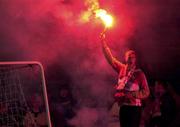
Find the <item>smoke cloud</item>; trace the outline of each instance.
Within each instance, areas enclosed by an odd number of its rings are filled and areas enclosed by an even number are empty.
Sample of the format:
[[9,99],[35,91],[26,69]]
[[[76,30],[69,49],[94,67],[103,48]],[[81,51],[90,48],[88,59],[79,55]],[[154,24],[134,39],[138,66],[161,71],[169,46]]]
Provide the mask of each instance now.
[[[161,0],[142,0],[138,1],[134,0],[109,1],[101,0],[36,0],[0,0],[0,44],[0,60],[3,61],[28,60],[39,61],[43,63],[49,82],[55,80],[59,82],[58,84],[70,84],[75,97],[78,98],[79,104],[81,107],[76,118],[70,122],[76,125],[81,125],[83,127],[89,125],[101,127],[99,124],[93,125],[102,117],[106,117],[107,110],[98,111],[98,108],[109,106],[113,101],[112,97],[113,89],[113,84],[115,84],[117,75],[107,63],[102,53],[99,41],[99,35],[103,28],[101,21],[90,17],[83,23],[81,15],[85,12],[90,12],[95,8],[101,8],[106,9],[109,13],[113,15],[115,19],[115,23],[113,27],[107,31],[106,36],[109,45],[112,49],[115,56],[122,61],[124,52],[130,48],[136,50],[139,55],[139,59],[145,72],[154,78],[163,78],[172,75],[169,79],[179,79],[176,78],[178,70],[175,71],[175,66],[179,64],[180,61],[175,59],[175,58],[180,56],[178,43],[179,25],[178,19],[179,15],[179,0],[168,0],[165,2]],[[82,118],[84,113],[91,118],[89,121],[83,121],[86,123],[79,123],[78,120]]]

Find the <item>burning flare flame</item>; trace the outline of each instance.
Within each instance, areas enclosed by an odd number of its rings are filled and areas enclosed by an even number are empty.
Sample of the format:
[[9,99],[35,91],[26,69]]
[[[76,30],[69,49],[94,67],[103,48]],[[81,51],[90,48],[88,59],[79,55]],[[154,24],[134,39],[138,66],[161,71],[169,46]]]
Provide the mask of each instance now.
[[79,22],[84,23],[88,22],[92,19],[94,18],[98,18],[102,20],[102,21],[105,26],[104,30],[105,29],[106,29],[113,26],[114,19],[113,18],[110,14],[107,13],[107,11],[99,7],[99,3],[98,0],[85,0],[85,4],[88,8],[88,10],[83,12],[82,13],[80,17],[80,18]]
[[113,23],[113,17],[111,15],[107,14],[106,10],[102,9],[99,9],[94,11],[95,13],[96,18],[100,18],[103,22],[106,28],[108,27],[112,27]]

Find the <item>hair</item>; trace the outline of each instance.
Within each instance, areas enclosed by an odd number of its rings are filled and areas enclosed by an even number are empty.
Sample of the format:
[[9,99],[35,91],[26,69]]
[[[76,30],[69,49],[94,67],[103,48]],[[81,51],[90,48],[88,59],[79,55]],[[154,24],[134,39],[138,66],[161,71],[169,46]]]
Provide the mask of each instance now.
[[129,50],[125,52],[125,56],[130,55],[128,54],[132,54],[136,55],[136,52],[133,50]]
[[155,83],[155,85],[161,85],[166,91],[168,88],[168,84],[164,81],[160,80],[156,80]]

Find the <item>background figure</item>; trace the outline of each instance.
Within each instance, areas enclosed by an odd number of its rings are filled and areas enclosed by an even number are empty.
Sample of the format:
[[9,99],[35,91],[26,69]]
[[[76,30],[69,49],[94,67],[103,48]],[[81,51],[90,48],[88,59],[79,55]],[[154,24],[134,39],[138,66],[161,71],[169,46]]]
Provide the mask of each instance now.
[[54,103],[52,110],[53,108],[52,115],[52,120],[54,127],[70,127],[72,126],[68,124],[68,120],[70,120],[75,114],[73,110],[75,103],[74,99],[73,98],[69,89],[65,87],[64,87],[60,88],[60,89],[58,93],[58,97],[55,104]]
[[47,118],[46,112],[45,110],[45,106],[43,102],[44,101],[42,97],[38,94],[35,94],[31,96],[29,102],[29,112],[27,112],[24,120],[26,126],[29,127],[48,127]]
[[116,88],[117,92],[115,95],[115,97],[118,102],[120,106],[120,110],[119,114],[120,118],[120,126],[123,127],[139,127],[140,123],[141,114],[142,100],[143,99],[148,97],[149,93],[149,89],[145,75],[142,70],[137,67],[136,60],[136,55],[135,51],[130,50],[125,53],[125,61],[126,63],[124,64],[118,60],[114,57],[113,56],[110,49],[107,45],[106,41],[105,40],[105,35],[102,35],[101,38],[102,46],[104,54],[107,60],[110,64],[118,73],[118,82]]
[[170,127],[171,122],[172,122],[175,117],[176,113],[176,105],[175,101],[171,95],[169,93],[166,84],[160,81],[156,81],[154,88],[154,98],[152,102],[149,106],[150,107],[149,110],[151,114],[150,118],[149,123],[147,123],[146,127]]
[[173,88],[172,84],[169,84],[168,82],[168,90],[170,94],[171,94],[176,102],[176,116],[174,120],[172,122],[170,126],[171,127],[180,127],[180,95],[177,90],[179,90],[174,88]]

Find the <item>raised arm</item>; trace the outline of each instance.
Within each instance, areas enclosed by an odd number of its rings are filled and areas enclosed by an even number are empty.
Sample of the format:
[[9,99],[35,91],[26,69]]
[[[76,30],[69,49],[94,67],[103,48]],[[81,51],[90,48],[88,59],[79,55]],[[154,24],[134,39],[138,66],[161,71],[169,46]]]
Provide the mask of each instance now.
[[110,49],[107,45],[106,41],[105,40],[105,35],[101,35],[101,41],[103,52],[105,56],[105,57],[110,65],[119,73],[119,72],[122,67],[123,66],[125,65],[123,64],[114,57],[113,56]]

